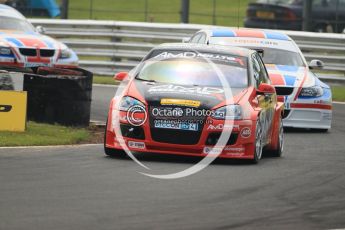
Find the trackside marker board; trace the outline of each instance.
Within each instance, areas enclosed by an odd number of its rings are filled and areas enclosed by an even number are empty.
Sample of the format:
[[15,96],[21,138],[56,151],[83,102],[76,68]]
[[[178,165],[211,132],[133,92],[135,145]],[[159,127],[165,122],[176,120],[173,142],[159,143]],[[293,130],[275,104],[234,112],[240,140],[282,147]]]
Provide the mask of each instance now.
[[26,122],[27,100],[27,92],[11,91],[0,91],[0,131],[11,131],[24,132],[26,127]]

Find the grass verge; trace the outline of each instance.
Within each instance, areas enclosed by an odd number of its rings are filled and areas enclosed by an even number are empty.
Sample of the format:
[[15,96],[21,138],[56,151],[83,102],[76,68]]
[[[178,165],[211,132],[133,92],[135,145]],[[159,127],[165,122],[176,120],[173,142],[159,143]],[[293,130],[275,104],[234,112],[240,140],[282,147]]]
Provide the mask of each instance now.
[[112,77],[108,76],[97,76],[97,75],[93,77],[93,84],[101,84],[114,85],[118,85],[118,81],[117,83]]
[[332,86],[332,90],[333,100],[336,101],[340,101],[344,102],[345,100],[345,86]]
[[63,145],[85,143],[89,141],[92,137],[91,131],[87,129],[83,128],[71,128],[58,125],[54,125],[44,124],[33,122],[27,122],[27,131],[22,133],[18,132],[0,132],[0,147],[11,146],[36,146],[59,145]]

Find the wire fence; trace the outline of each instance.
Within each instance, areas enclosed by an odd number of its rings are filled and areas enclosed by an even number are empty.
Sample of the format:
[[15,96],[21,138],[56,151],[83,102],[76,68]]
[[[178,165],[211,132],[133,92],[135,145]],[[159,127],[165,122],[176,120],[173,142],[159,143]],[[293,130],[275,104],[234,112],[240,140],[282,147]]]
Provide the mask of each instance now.
[[[275,29],[281,29],[302,30],[303,19],[303,1],[299,0],[196,0],[190,0],[189,15],[189,23],[229,26],[238,26],[259,27]],[[129,21],[152,22],[162,22],[177,23],[181,22],[181,0],[57,0],[56,8],[50,10],[55,12],[59,11],[69,19],[87,19],[106,20]],[[345,0],[312,0],[311,17],[307,19],[310,20],[312,25],[311,30],[321,32],[343,32],[345,25]],[[11,3],[28,17],[47,17],[52,16],[49,10],[37,7],[27,7],[29,0],[10,0]],[[246,18],[250,18],[253,22],[245,24]],[[259,3],[261,4],[249,5],[249,3]],[[67,4],[68,8],[64,8]]]
[[[68,19],[85,19],[108,20],[131,21],[156,22],[164,22],[179,23],[181,20],[181,0],[68,0]],[[250,0],[190,0],[189,23],[217,25],[234,26],[243,26],[243,21],[245,17],[247,5]],[[28,17],[50,17],[49,13],[46,9],[37,7],[31,8],[24,2],[30,0],[12,0],[14,6]],[[57,0],[57,10],[64,12],[64,7],[63,0]]]

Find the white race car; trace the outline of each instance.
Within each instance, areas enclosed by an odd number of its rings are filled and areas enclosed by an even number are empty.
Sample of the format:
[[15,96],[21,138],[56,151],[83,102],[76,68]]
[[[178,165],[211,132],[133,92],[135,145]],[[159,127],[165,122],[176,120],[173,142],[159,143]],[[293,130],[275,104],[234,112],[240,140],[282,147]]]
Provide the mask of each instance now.
[[249,48],[257,50],[262,53],[265,64],[271,80],[276,89],[279,100],[285,103],[284,122],[284,127],[307,128],[317,129],[320,131],[326,131],[331,128],[332,114],[332,95],[330,87],[318,79],[316,75],[310,70],[315,69],[319,69],[323,67],[323,62],[318,60],[314,60],[308,65],[301,51],[297,45],[290,37],[283,33],[269,30],[245,29],[231,29],[224,28],[220,29],[210,29],[202,30],[193,35],[189,41],[191,43],[217,44],[229,46],[236,46]]
[[75,52],[67,47],[65,44],[38,32],[43,32],[42,27],[34,28],[32,24],[20,13],[13,8],[6,5],[0,4],[0,67],[12,67],[27,68],[44,66],[73,68],[78,66],[78,58]]

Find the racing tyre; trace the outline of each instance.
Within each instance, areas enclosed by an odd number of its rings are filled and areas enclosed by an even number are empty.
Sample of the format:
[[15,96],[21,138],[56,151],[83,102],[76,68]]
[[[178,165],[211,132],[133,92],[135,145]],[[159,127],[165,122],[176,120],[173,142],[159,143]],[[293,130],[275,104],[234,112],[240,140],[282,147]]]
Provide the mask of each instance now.
[[112,157],[125,157],[126,155],[125,151],[122,150],[107,148],[105,145],[104,148],[105,155]]
[[272,150],[272,155],[276,157],[281,157],[283,153],[284,147],[284,131],[282,119],[280,119],[280,122],[278,136],[278,145],[277,149]]
[[328,129],[315,129],[316,132],[325,133],[326,133],[330,130]]
[[256,125],[255,138],[256,136],[255,141],[254,158],[252,161],[252,163],[257,164],[260,160],[262,157],[263,150],[262,141],[262,128],[261,124],[259,120],[257,120]]
[[[126,152],[122,150],[115,149],[109,148],[106,147],[106,139],[107,125],[107,121],[106,124],[104,135],[104,151],[105,155],[112,157],[124,157],[126,156]],[[108,117],[107,120],[108,122]]]

